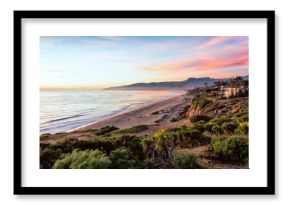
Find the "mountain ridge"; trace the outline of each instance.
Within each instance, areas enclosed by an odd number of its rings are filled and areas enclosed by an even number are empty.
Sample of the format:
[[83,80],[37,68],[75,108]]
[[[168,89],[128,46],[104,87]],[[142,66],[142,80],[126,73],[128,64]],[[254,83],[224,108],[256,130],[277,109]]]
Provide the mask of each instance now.
[[[192,89],[198,87],[204,86],[205,84],[210,85],[211,85],[215,82],[223,80],[227,80],[230,78],[222,78],[216,79],[218,78],[203,77],[197,78],[191,77],[186,80],[182,81],[170,81],[158,82],[140,83],[128,84],[130,85],[119,86],[107,88],[104,90],[151,90],[163,90],[161,89],[183,90]],[[247,76],[241,76],[244,78],[248,78],[248,74]]]

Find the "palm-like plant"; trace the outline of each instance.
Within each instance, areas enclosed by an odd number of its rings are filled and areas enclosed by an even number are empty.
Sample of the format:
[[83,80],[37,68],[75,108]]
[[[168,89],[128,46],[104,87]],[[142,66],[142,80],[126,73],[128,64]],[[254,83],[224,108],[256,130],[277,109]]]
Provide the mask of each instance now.
[[170,159],[173,151],[176,146],[174,135],[171,134],[162,129],[160,129],[160,130],[156,132],[155,136],[154,136],[156,140],[156,149],[162,153],[164,154],[165,159]]
[[155,151],[155,145],[156,143],[154,138],[150,136],[146,136],[142,139],[141,143],[143,150],[144,154],[145,152],[146,158],[152,157],[154,160],[155,154],[154,155]]

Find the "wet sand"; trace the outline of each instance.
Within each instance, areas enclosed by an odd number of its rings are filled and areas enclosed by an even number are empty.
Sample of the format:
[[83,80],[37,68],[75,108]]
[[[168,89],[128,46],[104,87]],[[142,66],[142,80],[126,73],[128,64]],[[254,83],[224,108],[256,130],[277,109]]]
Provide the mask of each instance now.
[[[190,103],[193,97],[186,95],[180,95],[154,103],[148,105],[131,111],[114,116],[110,118],[99,121],[89,125],[84,126],[76,130],[84,130],[101,128],[107,126],[115,126],[119,128],[127,128],[132,127],[138,125],[160,125],[164,124],[169,123],[171,119],[177,116],[181,109]],[[153,113],[157,111],[159,113]]]

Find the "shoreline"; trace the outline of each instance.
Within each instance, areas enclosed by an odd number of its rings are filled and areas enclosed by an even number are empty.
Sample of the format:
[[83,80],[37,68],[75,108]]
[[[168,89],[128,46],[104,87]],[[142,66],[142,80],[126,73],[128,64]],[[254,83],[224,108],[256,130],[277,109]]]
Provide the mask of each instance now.
[[103,114],[99,116],[97,111],[93,111],[97,113],[95,113],[88,117],[83,117],[82,119],[70,117],[73,118],[67,121],[67,122],[57,119],[55,123],[46,122],[41,125],[40,123],[40,135],[45,134],[53,134],[65,132],[66,133],[72,132],[94,124],[100,121],[103,121],[119,115],[125,113],[140,109],[141,108],[155,104],[162,101],[176,97],[177,96],[184,95],[187,93],[184,91],[178,91],[171,92],[167,91],[165,94],[155,97],[151,99],[140,100],[135,102],[133,100],[131,103],[124,107],[117,110],[115,110],[106,114]]
[[[139,125],[155,125],[162,124],[170,122],[172,118],[177,116],[181,108],[182,108],[192,100],[193,96],[189,96],[183,93],[183,94],[160,100],[138,108],[129,111],[121,112],[117,114],[101,120],[88,124],[84,125],[72,130],[67,132],[78,131],[82,131],[92,129],[97,129],[108,126],[115,126],[119,128],[127,128]],[[158,114],[155,113],[158,112]]]

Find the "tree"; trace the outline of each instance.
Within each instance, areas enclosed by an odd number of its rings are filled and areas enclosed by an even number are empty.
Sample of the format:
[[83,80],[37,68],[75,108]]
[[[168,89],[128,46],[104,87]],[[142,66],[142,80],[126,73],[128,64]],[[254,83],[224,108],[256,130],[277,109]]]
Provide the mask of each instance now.
[[156,140],[156,149],[162,153],[164,154],[165,159],[170,159],[173,151],[176,146],[175,139],[174,140],[174,135],[169,133],[162,129],[160,129],[160,130],[156,132],[155,136],[154,136]]
[[155,143],[156,143],[154,138],[150,136],[147,136],[143,137],[141,142],[144,154],[145,154],[146,158],[154,158],[155,156]]

